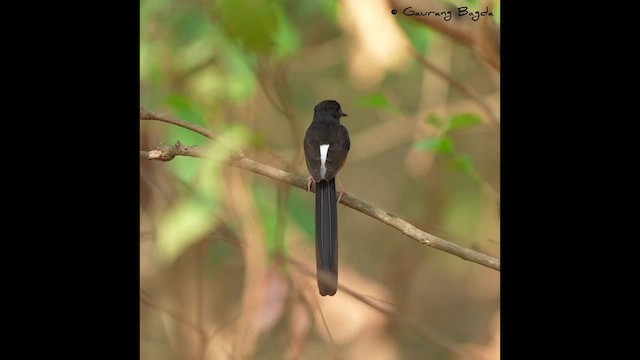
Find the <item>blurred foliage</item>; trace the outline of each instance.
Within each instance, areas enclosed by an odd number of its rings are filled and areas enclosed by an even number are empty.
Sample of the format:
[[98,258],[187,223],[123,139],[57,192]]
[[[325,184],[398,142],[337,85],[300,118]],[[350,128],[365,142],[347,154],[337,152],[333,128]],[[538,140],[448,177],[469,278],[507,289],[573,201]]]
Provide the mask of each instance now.
[[[229,148],[225,145],[215,142],[205,147],[204,153],[206,157],[197,163],[197,175],[192,183],[194,186],[191,193],[168,210],[159,224],[157,239],[157,250],[160,261],[164,263],[171,263],[189,247],[216,226],[221,200],[221,172],[230,153]],[[231,126],[221,133],[227,144],[235,148],[241,148],[246,141],[247,135],[247,129],[240,126]]]
[[280,26],[277,15],[278,11],[279,3],[271,0],[218,0],[219,16],[215,16],[220,20],[226,34],[232,39],[236,40],[249,51],[259,54],[264,54],[272,52],[276,44],[276,35]]
[[[253,196],[263,222],[265,232],[267,239],[267,248],[272,254],[282,250],[281,245],[276,237],[276,227],[279,214],[277,206],[277,190],[272,186],[268,186],[257,184],[254,188]],[[315,218],[309,215],[310,206],[313,207],[310,203],[307,195],[296,191],[289,194],[290,198],[287,203],[284,215],[292,220],[307,235],[305,239],[312,244],[315,242]]]
[[364,96],[359,99],[357,103],[359,106],[375,108],[381,109],[385,109],[391,111],[401,114],[402,110],[397,106],[391,103],[385,95],[381,93],[376,93],[370,95]]
[[314,205],[308,200],[310,200],[306,193],[292,192],[288,203],[289,209],[289,214],[297,226],[307,235],[306,239],[311,243],[315,243],[315,217],[309,215],[309,209]]
[[447,156],[452,160],[456,167],[462,171],[474,180],[480,181],[480,177],[474,167],[472,158],[465,154],[456,151],[455,146],[455,141],[451,133],[455,131],[469,128],[479,124],[483,121],[477,114],[459,114],[451,116],[446,122],[435,114],[430,114],[426,122],[439,130],[439,132],[437,136],[420,140],[415,143],[415,147],[419,150],[424,151],[430,151]]
[[[499,108],[499,82],[470,49],[405,16],[391,16],[387,2],[369,2],[366,9],[355,1],[269,0],[142,0],[140,4],[140,104],[213,130],[226,145],[177,126],[152,122],[141,123],[141,149],[149,149],[160,142],[202,146],[208,159],[179,157],[167,163],[141,161],[141,233],[152,234],[151,247],[141,242],[141,287],[163,306],[141,308],[141,359],[228,358],[238,338],[260,358],[290,358],[296,343],[303,359],[325,358],[333,355],[353,359],[367,358],[362,352],[390,359],[412,358],[455,359],[454,351],[405,327],[339,291],[338,296],[318,300],[315,278],[301,276],[295,265],[277,263],[276,255],[286,255],[315,269],[314,195],[247,171],[231,169],[225,164],[229,146],[241,148],[248,157],[295,174],[308,175],[296,139],[302,140],[316,104],[323,99],[337,99],[349,116],[342,121],[350,131],[352,149],[339,178],[348,193],[402,217],[422,229],[463,246],[474,247],[493,256],[499,256],[499,216],[496,203],[482,191],[488,185],[499,189],[499,129],[481,120],[485,115],[467,98],[438,84],[439,79],[416,62],[408,61],[383,74],[379,82],[363,84],[353,75],[351,59],[366,46],[380,46],[370,54],[385,53],[384,30],[394,29],[428,60],[445,63],[447,71]],[[340,205],[339,214],[341,284],[368,298],[395,305],[402,313],[447,338],[458,347],[476,346],[490,348],[496,332],[494,321],[499,304],[499,273],[416,243],[389,227]],[[250,189],[243,198],[257,223],[237,216],[240,207],[228,192]],[[201,340],[191,327],[206,329],[208,357],[198,353]],[[357,38],[378,29],[376,42],[364,44]],[[483,0],[464,2],[471,9],[483,8]],[[493,2],[494,20],[499,24],[499,1]],[[462,5],[454,2],[432,0],[437,6]],[[361,66],[365,66],[380,60],[371,55]],[[270,319],[255,326],[248,319]],[[327,340],[327,327],[334,340]]]
[[431,29],[411,20],[404,17],[400,17],[398,23],[406,33],[408,38],[411,42],[414,47],[419,53],[423,53],[428,52],[430,46],[433,40],[434,34],[434,30]]

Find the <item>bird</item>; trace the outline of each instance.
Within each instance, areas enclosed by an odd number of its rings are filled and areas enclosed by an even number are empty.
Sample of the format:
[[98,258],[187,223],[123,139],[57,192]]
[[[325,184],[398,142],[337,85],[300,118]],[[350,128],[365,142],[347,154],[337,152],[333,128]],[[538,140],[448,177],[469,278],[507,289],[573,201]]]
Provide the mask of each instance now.
[[[304,152],[306,164],[310,175],[306,189],[310,191],[311,183],[315,181],[316,187],[315,231],[316,245],[317,279],[320,296],[333,296],[337,292],[338,282],[338,242],[337,219],[337,204],[335,183],[337,173],[345,164],[350,147],[350,140],[347,128],[340,123],[340,118],[349,116],[342,111],[340,104],[334,100],[323,100],[315,106],[313,119],[305,134],[304,143]],[[340,198],[345,191],[341,190]]]

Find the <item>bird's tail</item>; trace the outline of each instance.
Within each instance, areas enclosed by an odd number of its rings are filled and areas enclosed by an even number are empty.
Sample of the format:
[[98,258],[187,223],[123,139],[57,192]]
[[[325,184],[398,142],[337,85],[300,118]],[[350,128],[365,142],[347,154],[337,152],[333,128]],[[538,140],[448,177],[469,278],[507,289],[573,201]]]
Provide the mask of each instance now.
[[327,295],[333,296],[337,290],[338,268],[338,245],[337,222],[337,204],[335,184],[335,178],[328,181],[323,180],[316,183],[316,249],[317,271],[317,278],[320,295],[324,296]]

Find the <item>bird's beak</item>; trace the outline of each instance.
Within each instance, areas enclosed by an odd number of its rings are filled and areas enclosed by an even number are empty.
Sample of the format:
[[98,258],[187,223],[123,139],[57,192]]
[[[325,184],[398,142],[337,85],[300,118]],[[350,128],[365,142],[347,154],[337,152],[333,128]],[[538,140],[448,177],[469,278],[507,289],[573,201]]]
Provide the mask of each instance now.
[[342,117],[346,117],[349,116],[345,113],[341,111],[341,115]]

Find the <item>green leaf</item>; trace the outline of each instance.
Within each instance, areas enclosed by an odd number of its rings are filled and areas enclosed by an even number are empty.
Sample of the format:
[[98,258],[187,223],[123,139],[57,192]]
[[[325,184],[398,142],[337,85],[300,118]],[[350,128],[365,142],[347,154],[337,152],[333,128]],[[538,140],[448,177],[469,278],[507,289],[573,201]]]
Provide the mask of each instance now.
[[[198,177],[201,172],[201,167],[202,163],[201,159],[197,158],[187,157],[176,157],[171,161],[167,163],[167,167],[171,170],[176,177],[182,181],[187,184],[192,184]],[[192,144],[189,142],[185,141],[184,144]],[[172,145],[174,143],[167,143]]]
[[454,164],[457,168],[461,170],[473,179],[477,180],[479,179],[478,174],[475,169],[473,162],[470,156],[465,154],[456,154],[453,158]]
[[276,34],[278,31],[278,23],[277,8],[279,4],[272,0],[218,0],[220,12],[219,20],[223,25],[228,36],[239,41],[247,50],[261,54],[266,54],[271,52],[275,45]]
[[218,76],[218,86],[217,88],[218,96],[222,98],[230,98],[240,102],[247,101],[254,96],[258,83],[252,68],[256,66],[255,61],[256,57],[246,53],[238,46],[228,42],[223,44],[221,51],[223,52],[222,61],[228,72],[225,77]]
[[439,138],[428,138],[423,140],[419,141],[415,144],[415,148],[422,151],[434,151],[437,147],[439,143]]
[[207,13],[198,8],[191,8],[184,11],[180,11],[175,14],[170,19],[174,22],[173,27],[176,30],[172,40],[176,45],[181,46],[197,40],[203,36],[205,36],[211,32],[211,20]]
[[440,128],[441,127],[443,122],[439,116],[433,113],[429,115],[426,121],[430,124],[436,127],[436,128]]
[[419,150],[424,151],[432,151],[443,154],[452,154],[455,147],[453,139],[447,136],[442,137],[427,138],[416,143],[415,147]]
[[436,152],[444,154],[449,154],[453,153],[455,147],[453,139],[447,136],[440,138],[440,142],[437,148],[436,147]]
[[479,115],[473,114],[461,114],[459,115],[455,115],[450,118],[448,127],[452,130],[459,130],[464,128],[468,128],[478,124],[482,122],[482,120]]
[[358,99],[357,104],[360,106],[374,108],[380,108],[392,111],[397,113],[401,113],[400,108],[390,102],[384,94],[380,93],[373,94],[361,97]]
[[301,42],[298,29],[296,27],[285,11],[280,6],[277,9],[278,22],[279,26],[275,36],[275,40],[277,45],[276,54],[281,58],[289,57],[295,54],[301,47]]
[[171,107],[174,111],[176,117],[181,118],[185,120],[202,126],[206,125],[201,111],[196,104],[195,104],[187,97],[183,95],[173,94],[175,95],[170,95],[165,98],[165,104]]

